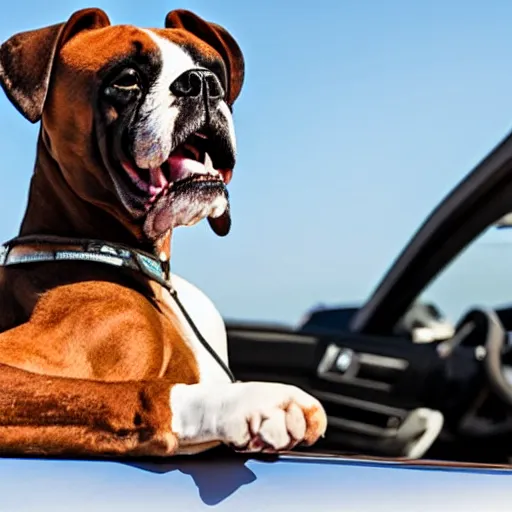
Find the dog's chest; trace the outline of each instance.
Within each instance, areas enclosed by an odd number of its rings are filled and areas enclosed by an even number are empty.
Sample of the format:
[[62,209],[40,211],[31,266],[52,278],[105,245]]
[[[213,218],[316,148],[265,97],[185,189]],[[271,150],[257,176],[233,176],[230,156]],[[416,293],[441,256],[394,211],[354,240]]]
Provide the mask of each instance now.
[[[180,301],[198,330],[203,337],[226,365],[228,364],[227,336],[224,322],[219,312],[209,298],[195,286],[179,276],[172,274],[171,281],[178,295]],[[186,342],[194,354],[199,370],[201,382],[229,381],[229,377],[224,370],[203,345],[175,301],[166,289],[161,298],[173,313],[174,317],[178,321]]]

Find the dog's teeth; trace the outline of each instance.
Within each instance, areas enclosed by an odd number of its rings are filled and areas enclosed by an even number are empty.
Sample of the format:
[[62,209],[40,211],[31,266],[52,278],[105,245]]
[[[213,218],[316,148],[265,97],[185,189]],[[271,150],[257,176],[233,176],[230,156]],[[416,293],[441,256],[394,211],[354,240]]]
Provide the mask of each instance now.
[[213,163],[211,158],[208,153],[205,153],[204,162],[205,172],[208,174],[215,175],[219,174],[217,170],[213,167]]

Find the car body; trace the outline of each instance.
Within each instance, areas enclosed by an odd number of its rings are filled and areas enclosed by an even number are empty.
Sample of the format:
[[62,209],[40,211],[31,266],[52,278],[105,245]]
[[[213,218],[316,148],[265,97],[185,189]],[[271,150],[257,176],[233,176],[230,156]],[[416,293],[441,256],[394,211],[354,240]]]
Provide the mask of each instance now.
[[395,512],[401,510],[412,510],[419,512],[456,511],[509,511],[511,470],[497,466],[459,466],[352,458],[285,454],[275,458],[249,458],[222,453],[184,458],[162,462],[132,462],[6,459],[0,462],[1,510],[19,512],[48,511],[139,512],[143,510],[216,511],[228,512],[253,511],[271,512],[320,510],[325,511],[364,511]]
[[[338,317],[344,318],[340,325],[310,322],[314,315],[297,327],[227,322],[231,364],[237,378],[293,382],[316,394],[325,404],[330,422],[327,438],[311,449],[277,455],[246,457],[221,448],[202,455],[163,460],[82,460],[4,459],[0,460],[1,509],[7,511],[58,510],[131,511],[147,509],[250,511],[311,510],[404,510],[427,511],[450,510],[510,510],[512,468],[508,464],[511,431],[510,417],[512,389],[503,375],[508,363],[501,332],[512,330],[512,326],[498,325],[512,315],[504,308],[498,317],[495,312],[469,311],[456,326],[439,330],[429,339],[415,339],[411,329],[426,326],[412,323],[405,329],[403,323],[427,285],[476,238],[512,210],[512,134],[499,144],[440,204],[413,237],[365,304],[339,308]],[[435,307],[430,317],[439,322],[443,319]],[[481,414],[482,399],[490,419]],[[448,344],[456,338],[459,345]]]

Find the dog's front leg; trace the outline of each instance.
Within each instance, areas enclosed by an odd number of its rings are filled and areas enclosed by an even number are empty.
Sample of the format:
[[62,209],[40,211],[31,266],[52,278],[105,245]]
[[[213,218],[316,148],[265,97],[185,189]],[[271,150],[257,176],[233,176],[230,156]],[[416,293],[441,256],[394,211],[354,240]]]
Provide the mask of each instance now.
[[327,423],[325,411],[319,402],[310,395],[293,386],[277,383],[256,382],[230,383],[212,385],[198,384],[188,385],[178,384],[171,389],[172,429],[178,439],[180,452],[194,452],[196,447],[215,441],[230,445],[240,451],[275,451],[292,448],[298,444],[311,445],[324,435]]
[[312,444],[326,431],[326,415],[320,403],[309,395],[295,387],[281,384],[255,382],[211,385],[205,384],[173,384],[163,379],[148,381],[107,382],[59,377],[49,377],[0,364],[0,454],[11,454],[118,456],[163,456],[200,451],[214,444],[224,443],[246,451],[275,450],[290,448],[299,443]]

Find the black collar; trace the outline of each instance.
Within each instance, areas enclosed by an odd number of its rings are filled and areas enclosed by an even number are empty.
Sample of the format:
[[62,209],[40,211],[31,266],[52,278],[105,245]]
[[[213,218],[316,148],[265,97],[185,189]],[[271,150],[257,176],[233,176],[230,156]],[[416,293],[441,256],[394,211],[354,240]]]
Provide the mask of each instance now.
[[[3,266],[27,263],[54,261],[86,261],[103,263],[115,266],[127,268],[137,271],[171,291],[169,262],[160,260],[151,254],[122,244],[107,242],[101,240],[34,235],[17,237],[5,243],[0,249],[0,265]],[[21,255],[10,255],[12,248],[24,245],[48,246],[48,249]],[[77,248],[64,250],[52,248],[52,246],[71,246]]]

